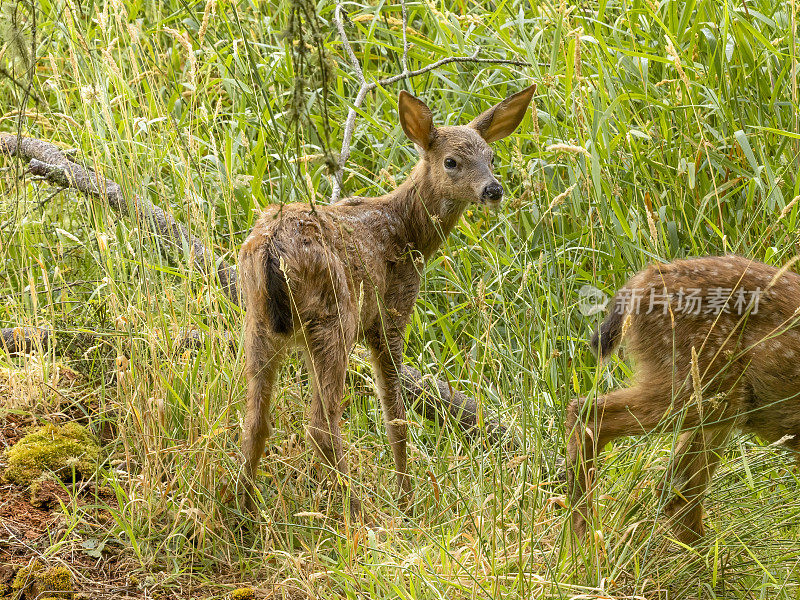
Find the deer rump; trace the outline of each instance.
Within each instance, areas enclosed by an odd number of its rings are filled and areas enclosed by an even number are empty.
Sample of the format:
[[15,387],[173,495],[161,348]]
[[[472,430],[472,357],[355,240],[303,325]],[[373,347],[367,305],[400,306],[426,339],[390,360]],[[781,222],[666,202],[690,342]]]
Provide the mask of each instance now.
[[[378,200],[348,207],[346,199],[336,205],[337,214],[316,212],[307,205],[270,206],[264,211],[262,237],[244,246],[242,257],[243,280],[253,279],[250,287],[260,294],[258,309],[266,314],[273,333],[298,335],[297,327],[312,326],[318,321],[350,321],[356,313],[362,328],[368,328],[378,315],[379,305],[375,298],[384,296],[397,261],[391,263],[369,260],[374,255],[397,255],[398,251],[386,232],[390,230],[384,204]],[[357,225],[369,221],[369,227],[355,229]]]

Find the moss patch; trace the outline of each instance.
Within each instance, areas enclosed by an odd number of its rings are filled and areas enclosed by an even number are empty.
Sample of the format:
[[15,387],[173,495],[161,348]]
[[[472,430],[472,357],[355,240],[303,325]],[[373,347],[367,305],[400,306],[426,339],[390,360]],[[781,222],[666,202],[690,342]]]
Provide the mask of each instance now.
[[70,598],[73,594],[72,590],[73,584],[72,575],[66,567],[60,566],[46,568],[40,563],[35,561],[29,565],[19,570],[11,586],[16,598],[43,600],[44,594],[51,598]]
[[71,591],[73,586],[72,576],[70,572],[66,567],[60,566],[55,566],[36,574],[35,578],[40,593],[45,593],[50,594],[55,597],[67,597]]
[[20,595],[27,589],[34,584],[34,575],[43,568],[38,562],[34,562],[29,565],[20,569],[19,570],[16,575],[10,588],[19,595]]
[[240,588],[231,592],[230,596],[230,600],[255,600],[255,593],[253,589],[249,588]]
[[70,480],[87,477],[94,473],[99,455],[99,446],[95,438],[83,427],[75,423],[68,423],[62,426],[46,425],[37,429],[20,440],[6,452],[8,467],[3,476],[5,480],[21,485],[29,485],[46,471],[52,472],[62,479]]

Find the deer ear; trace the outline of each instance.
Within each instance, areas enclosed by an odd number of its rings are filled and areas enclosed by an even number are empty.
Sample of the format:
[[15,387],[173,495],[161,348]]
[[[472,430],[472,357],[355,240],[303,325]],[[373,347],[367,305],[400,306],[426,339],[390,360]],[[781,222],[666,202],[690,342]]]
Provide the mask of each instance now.
[[469,125],[478,131],[488,144],[510,135],[522,121],[536,89],[536,83],[529,87],[507,98],[474,119]]
[[435,128],[433,125],[433,119],[431,111],[425,103],[412,95],[404,91],[400,91],[398,101],[400,123],[404,131],[408,138],[424,150],[428,150],[435,136]]

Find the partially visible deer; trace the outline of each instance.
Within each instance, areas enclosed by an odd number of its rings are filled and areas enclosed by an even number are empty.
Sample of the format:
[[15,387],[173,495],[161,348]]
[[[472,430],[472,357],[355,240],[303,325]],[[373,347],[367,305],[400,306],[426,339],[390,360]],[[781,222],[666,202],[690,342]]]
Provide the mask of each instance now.
[[[406,458],[406,421],[398,374],[402,361],[404,332],[417,297],[424,263],[435,253],[471,202],[498,208],[504,188],[493,175],[491,143],[511,134],[524,118],[536,87],[532,86],[513,95],[481,114],[466,126],[434,127],[431,110],[420,100],[405,92],[399,94],[399,119],[404,132],[419,148],[420,158],[407,180],[388,195],[372,198],[352,197],[328,206],[297,204],[267,207],[242,247],[239,262],[246,306],[245,337],[247,400],[242,447],[244,457],[245,503],[253,511],[255,476],[271,428],[270,402],[279,367],[292,347],[303,350],[313,384],[307,437],[324,462],[339,473],[344,486],[349,485],[340,427],[348,355],[359,337],[371,350],[376,382],[395,465],[402,509],[408,508],[412,493]],[[350,486],[349,500],[352,516],[359,516],[362,505]]]
[[663,484],[676,491],[664,509],[679,540],[690,544],[703,536],[701,500],[733,429],[751,432],[768,442],[780,441],[795,451],[800,451],[800,276],[786,268],[780,270],[745,258],[734,255],[683,260],[651,266],[632,277],[611,302],[610,313],[590,341],[599,359],[609,356],[624,338],[627,352],[635,363],[633,386],[614,391],[594,400],[573,401],[568,408],[566,430],[568,435],[567,476],[573,507],[573,528],[579,536],[584,536],[591,505],[591,490],[597,452],[616,438],[653,431],[682,431]]

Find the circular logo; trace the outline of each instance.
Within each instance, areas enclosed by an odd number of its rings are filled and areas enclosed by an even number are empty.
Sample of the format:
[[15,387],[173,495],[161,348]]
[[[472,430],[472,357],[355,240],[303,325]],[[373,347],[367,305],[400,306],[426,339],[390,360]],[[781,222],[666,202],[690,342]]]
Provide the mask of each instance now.
[[604,311],[609,299],[606,294],[599,289],[591,285],[586,284],[581,287],[579,291],[578,308],[579,312],[585,316],[592,316]]

